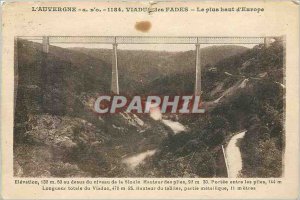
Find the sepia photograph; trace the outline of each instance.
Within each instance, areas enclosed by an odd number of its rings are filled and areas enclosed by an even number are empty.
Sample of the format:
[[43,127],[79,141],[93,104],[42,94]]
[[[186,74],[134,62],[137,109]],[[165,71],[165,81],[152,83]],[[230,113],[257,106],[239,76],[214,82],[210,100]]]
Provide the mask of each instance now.
[[259,37],[225,37],[183,36],[178,37],[124,36],[16,36],[14,42],[14,110],[13,133],[13,176],[26,178],[115,177],[178,178],[279,178],[283,176],[286,134],[285,129],[286,90],[285,69],[285,36]]

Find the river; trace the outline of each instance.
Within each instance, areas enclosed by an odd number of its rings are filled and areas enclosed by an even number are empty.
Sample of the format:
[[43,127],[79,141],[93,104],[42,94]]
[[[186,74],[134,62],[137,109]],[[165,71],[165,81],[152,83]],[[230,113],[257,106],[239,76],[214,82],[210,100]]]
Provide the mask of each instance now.
[[[230,140],[225,150],[226,157],[227,159],[228,173],[228,177],[231,178],[238,178],[243,165],[242,158],[239,146],[237,145],[238,141],[244,137],[246,131],[243,131],[233,136]],[[143,164],[145,159],[148,157],[152,156],[156,153],[157,149],[152,149],[154,150],[148,150],[144,152],[139,153],[123,159],[122,162],[128,166],[131,170],[134,170],[138,165]],[[174,133],[184,131],[185,127],[181,124],[180,123],[171,121],[172,122],[170,127],[174,127],[173,128]]]
[[[183,125],[181,123],[170,120],[162,119],[162,115],[161,111],[159,107],[155,107],[153,106],[150,111],[150,117],[155,120],[160,120],[162,123],[171,128],[175,135],[176,134],[185,131],[186,131],[186,127]],[[144,163],[144,160],[148,157],[153,156],[157,150],[155,149],[151,150],[136,154],[132,156],[124,158],[122,161],[125,164],[131,169],[133,170],[134,169],[139,165]]]
[[237,145],[238,141],[244,137],[246,131],[243,131],[233,136],[230,140],[226,148],[225,153],[227,158],[228,172],[228,177],[231,178],[236,178],[238,177],[243,165],[242,160],[242,158],[239,146]]
[[124,159],[121,161],[129,167],[129,168],[133,170],[134,169],[139,165],[143,163],[146,158],[155,154],[156,150],[156,149],[152,150],[149,150],[145,152],[140,153],[130,157]]
[[[242,169],[243,164],[242,162],[242,158],[239,146],[238,146],[237,142],[245,136],[245,134],[246,130],[234,135],[230,140],[225,150],[225,154],[227,159],[228,173],[228,177],[231,178],[235,178],[239,177],[240,172]],[[171,128],[175,135],[176,134],[185,131],[186,131],[186,127],[180,123],[170,120],[166,120],[162,118],[162,114],[159,108],[160,107],[153,107],[150,111],[150,117],[155,120],[159,120],[167,126]],[[139,153],[129,157],[123,159],[122,162],[126,164],[132,170],[138,166],[138,165],[143,164],[144,160],[148,157],[152,156],[156,153],[157,149],[152,149],[154,150],[150,150],[143,152]]]
[[150,110],[150,117],[155,120],[161,120],[161,122],[170,128],[171,128],[174,133],[175,134],[186,131],[186,127],[182,124],[179,122],[174,121],[162,118],[162,114],[160,108],[158,107],[152,107]]

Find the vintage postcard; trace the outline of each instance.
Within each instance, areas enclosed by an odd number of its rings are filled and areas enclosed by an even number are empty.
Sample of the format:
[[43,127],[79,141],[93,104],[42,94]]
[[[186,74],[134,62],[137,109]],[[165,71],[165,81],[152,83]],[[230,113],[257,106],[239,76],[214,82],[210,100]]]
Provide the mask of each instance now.
[[155,2],[7,2],[3,1],[2,6],[1,129],[1,197],[7,199],[297,199],[299,190],[299,1],[259,1]]

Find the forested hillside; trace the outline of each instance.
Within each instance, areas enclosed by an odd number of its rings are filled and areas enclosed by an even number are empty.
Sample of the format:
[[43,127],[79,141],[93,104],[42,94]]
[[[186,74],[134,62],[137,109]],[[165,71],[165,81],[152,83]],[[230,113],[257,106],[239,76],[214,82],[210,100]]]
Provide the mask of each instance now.
[[47,176],[59,177],[80,176],[126,176],[127,171],[122,162],[122,156],[144,151],[150,148],[156,148],[164,136],[172,133],[170,129],[146,116],[137,116],[133,114],[119,113],[121,114],[99,116],[94,113],[93,106],[95,99],[99,94],[110,94],[110,85],[111,69],[104,61],[90,57],[84,54],[57,47],[51,46],[47,56],[42,53],[41,44],[25,41],[18,41],[18,83],[17,88],[14,127],[14,172],[16,176],[34,177]]
[[[160,51],[134,50],[126,50],[118,49],[118,61],[120,89],[120,93],[126,93],[131,95],[136,94],[140,94],[146,91],[150,83],[166,76],[172,76],[176,75],[183,76],[188,73],[195,73],[195,51],[172,52]],[[246,47],[230,45],[212,46],[201,48],[201,62],[203,67],[213,65],[223,59],[243,52],[247,50]],[[106,49],[71,48],[71,49],[85,54],[94,58],[103,60],[107,63],[112,63],[112,50]],[[175,86],[181,87],[181,83],[179,81]],[[162,83],[163,85],[170,82]]]
[[[269,46],[258,45],[251,49],[235,46],[208,47],[201,50],[203,69],[202,76],[203,104],[206,109],[205,114],[163,114],[159,120],[155,119],[147,114],[122,113],[107,115],[96,115],[92,107],[97,96],[110,93],[111,71],[111,50],[95,49],[69,49],[51,46],[47,55],[42,52],[42,44],[21,40],[18,43],[17,91],[14,124],[14,175],[25,177],[184,177],[227,177],[221,146],[226,146],[233,135],[242,130],[246,130],[245,137],[238,142],[243,160],[243,166],[240,176],[247,177],[280,177],[282,173],[282,157],[285,145],[284,121],[285,111],[284,54],[284,43],[278,39]],[[181,52],[157,52],[120,50],[119,55],[120,83],[121,93],[128,95],[137,94],[145,95],[154,94],[168,95],[193,94],[195,77],[194,73],[195,51]],[[173,126],[182,128],[176,131]]]
[[[284,129],[285,93],[284,78],[283,42],[278,40],[266,49],[263,45],[259,45],[241,54],[227,58],[217,63],[213,66],[214,70],[205,69],[202,77],[204,102],[206,106],[207,110],[206,114],[200,116],[194,115],[181,115],[178,120],[189,127],[189,133],[177,135],[169,138],[164,141],[161,146],[161,152],[151,160],[152,165],[151,168],[157,169],[162,176],[166,173],[173,177],[194,174],[202,177],[225,176],[223,171],[220,168],[220,145],[226,145],[233,133],[246,129],[246,134],[239,144],[241,150],[243,162],[243,168],[241,176],[250,177],[280,177],[282,173],[282,160],[284,149],[285,138]],[[167,93],[182,93],[188,90],[181,83],[182,88],[175,87],[171,82],[177,79],[176,75],[152,82],[149,89],[157,88],[157,91]],[[193,83],[192,74],[183,76],[185,84],[192,88]],[[167,83],[164,88],[159,87],[163,82]],[[151,169],[147,168],[144,173]]]

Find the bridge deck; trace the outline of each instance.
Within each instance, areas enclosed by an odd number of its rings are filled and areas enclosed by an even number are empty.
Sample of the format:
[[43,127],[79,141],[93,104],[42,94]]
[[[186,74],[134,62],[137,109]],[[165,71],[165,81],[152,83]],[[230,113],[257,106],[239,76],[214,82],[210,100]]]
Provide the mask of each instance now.
[[[171,37],[141,36],[49,36],[49,44],[62,43],[79,43],[102,44],[115,44],[113,43],[122,44],[198,44],[256,44],[263,44],[265,37]],[[31,36],[29,37],[26,36],[22,37],[18,37],[18,38],[36,41],[42,41],[43,36]]]

